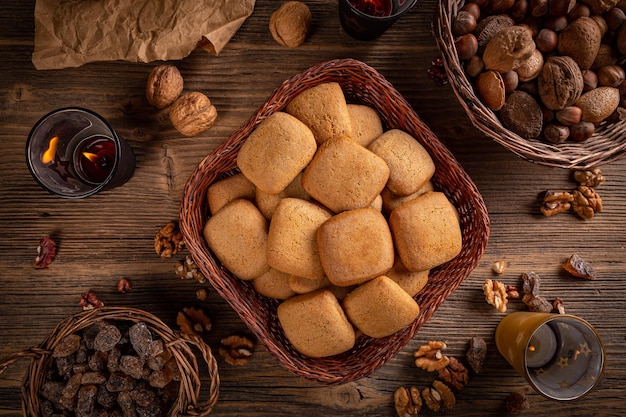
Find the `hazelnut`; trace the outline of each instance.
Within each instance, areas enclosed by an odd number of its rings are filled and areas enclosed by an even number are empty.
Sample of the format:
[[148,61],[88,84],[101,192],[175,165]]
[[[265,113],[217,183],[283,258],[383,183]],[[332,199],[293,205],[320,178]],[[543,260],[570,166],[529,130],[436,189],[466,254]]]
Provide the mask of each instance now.
[[471,3],[466,3],[461,9],[461,11],[466,11],[473,15],[476,21],[480,18],[481,14],[481,10],[478,4],[473,2]]
[[558,16],[564,16],[570,13],[577,4],[576,0],[550,0],[550,4],[549,11],[551,15]]
[[532,16],[535,17],[541,17],[547,14],[547,13],[549,9],[549,4],[548,0],[530,0],[530,11]]
[[573,106],[569,106],[556,112],[556,118],[562,125],[567,126],[571,126],[576,124],[580,122],[582,117],[582,111],[579,107]]
[[544,128],[543,135],[545,140],[551,143],[557,144],[566,141],[570,134],[570,129],[565,126],[553,123],[551,123]]
[[194,136],[207,130],[213,125],[217,117],[217,110],[211,103],[207,96],[199,92],[190,92],[182,95],[174,102],[169,111],[169,117],[174,127],[182,134],[186,136]]
[[543,28],[552,30],[558,33],[567,27],[568,23],[568,18],[564,16],[549,16],[545,18]]
[[625,79],[626,75],[624,69],[617,65],[608,65],[600,68],[597,73],[598,80],[598,84],[604,86],[619,87]]
[[490,10],[494,14],[499,14],[503,13],[507,11],[513,6],[514,2],[514,0],[490,0],[489,5]]
[[478,55],[474,55],[464,62],[464,71],[469,77],[473,78],[479,75],[484,69],[484,64],[481,57]]
[[591,13],[590,7],[583,3],[577,3],[575,7],[572,10],[567,16],[568,21],[573,21],[579,18],[580,17],[588,17],[592,14]]
[[520,79],[518,73],[515,71],[511,71],[501,74],[504,84],[506,93],[509,94],[516,90],[519,84]]
[[179,71],[174,65],[168,64],[163,64],[153,68],[148,77],[146,88],[146,97],[150,105],[158,109],[162,109],[170,105],[176,100],[183,90],[183,79]]
[[597,75],[594,71],[590,70],[585,70],[582,72],[583,76],[583,92],[586,92],[596,88],[598,85],[598,79]]
[[516,0],[513,6],[509,12],[510,17],[516,22],[520,22],[523,21],[528,13],[529,5],[529,0]]
[[592,136],[595,130],[595,125],[590,122],[580,122],[570,127],[570,138],[576,142],[582,142],[586,140]]
[[555,50],[557,46],[558,42],[558,34],[553,30],[545,28],[540,30],[535,39],[537,49],[544,53],[549,53]]
[[618,30],[626,19],[626,13],[621,9],[617,7],[613,7],[604,14],[604,18],[610,31],[614,31]]
[[478,47],[478,42],[475,36],[471,33],[467,33],[459,37],[455,42],[455,46],[460,59],[466,60],[470,58],[477,53]]
[[455,36],[461,36],[468,33],[473,32],[477,25],[477,21],[475,16],[471,12],[467,11],[461,10],[457,15],[454,20],[452,28],[452,31]]
[[270,32],[275,41],[281,45],[289,47],[296,47],[302,44],[306,38],[310,27],[311,17],[311,13],[307,5],[298,1],[289,1],[285,3],[271,15],[269,25]]

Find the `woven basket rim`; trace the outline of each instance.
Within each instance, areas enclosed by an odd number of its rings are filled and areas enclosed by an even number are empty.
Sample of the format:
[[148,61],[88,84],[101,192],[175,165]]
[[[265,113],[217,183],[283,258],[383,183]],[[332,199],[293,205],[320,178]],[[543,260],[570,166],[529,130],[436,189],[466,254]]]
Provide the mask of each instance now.
[[622,159],[626,154],[626,120],[611,124],[605,123],[601,125],[590,139],[580,143],[569,141],[559,144],[552,144],[541,139],[525,139],[504,127],[494,111],[485,106],[475,93],[473,85],[465,73],[462,62],[457,53],[452,32],[453,21],[461,7],[465,4],[465,0],[445,0],[438,2],[432,29],[451,86],[458,100],[474,126],[493,140],[523,159],[536,164],[567,169],[589,169]]
[[[461,283],[476,265],[486,246],[490,224],[486,206],[477,188],[453,156],[421,120],[406,101],[384,77],[371,67],[360,61],[347,58],[327,61],[313,66],[283,82],[254,114],[201,162],[192,173],[184,189],[180,210],[180,227],[192,258],[216,290],[238,314],[242,320],[283,367],[300,376],[328,385],[345,383],[365,377],[383,365],[405,345],[439,306]],[[456,206],[462,219],[464,250],[455,260],[432,270],[426,289],[416,297],[422,311],[418,319],[405,329],[384,339],[359,338],[354,348],[343,354],[325,358],[308,358],[296,352],[285,337],[275,314],[279,301],[260,296],[253,288],[250,282],[238,279],[222,266],[212,254],[202,235],[204,224],[208,217],[206,191],[209,185],[226,176],[236,173],[236,158],[238,150],[249,133],[270,114],[283,109],[293,96],[312,86],[329,81],[339,82],[349,102],[370,105],[378,109],[386,128],[399,128],[413,135],[430,153],[438,168],[433,179],[435,187],[442,190]]]
[[[145,322],[148,328],[163,341],[176,360],[182,376],[177,400],[172,405],[166,416],[208,416],[218,401],[220,381],[217,362],[213,356],[210,348],[198,337],[174,331],[156,316],[146,311],[128,307],[102,307],[84,311],[68,316],[57,324],[51,333],[37,346],[10,355],[0,362],[0,375],[12,364],[22,358],[30,358],[31,360],[22,384],[22,407],[25,417],[40,417],[39,391],[45,379],[46,372],[49,368],[55,346],[66,336],[84,329],[99,320],[136,322]],[[207,366],[210,384],[207,400],[201,400],[201,381],[196,352],[201,355]]]

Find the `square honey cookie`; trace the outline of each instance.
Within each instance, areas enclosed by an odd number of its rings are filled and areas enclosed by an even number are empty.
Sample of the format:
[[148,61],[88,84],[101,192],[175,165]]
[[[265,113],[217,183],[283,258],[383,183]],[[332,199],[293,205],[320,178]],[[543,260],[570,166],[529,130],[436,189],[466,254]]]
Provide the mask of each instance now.
[[397,251],[402,263],[408,270],[417,272],[431,269],[453,259],[459,254],[462,248],[462,234],[458,213],[455,207],[442,192],[431,191],[423,194],[396,207],[391,213],[389,221]]
[[287,104],[285,111],[294,116],[300,120],[311,129],[318,144],[322,144],[329,139],[345,135],[352,136],[352,130],[351,121],[344,94],[339,84],[335,82],[330,82],[317,85],[301,92]]
[[412,194],[421,188],[433,175],[435,171],[435,165],[429,153],[414,137],[403,131],[398,129],[393,129],[387,131],[380,136],[369,145],[368,149],[383,159],[389,167],[390,171],[387,187],[396,195],[404,196]]
[[336,213],[343,211],[367,207],[375,200],[385,186],[389,177],[389,168],[384,160],[344,135],[327,141],[321,145],[310,163],[305,170],[302,177],[302,186],[309,195]]
[[337,298],[328,290],[323,289],[301,295],[295,296],[283,302],[278,306],[277,313],[279,321],[287,338],[296,350],[306,356],[317,358],[336,355],[351,349],[354,345],[356,336],[353,327],[348,320]]
[[238,173],[222,179],[210,185],[207,190],[207,201],[210,212],[212,215],[229,202],[241,198],[253,201],[256,193],[254,184],[247,179],[242,173]]
[[295,117],[283,112],[276,112],[269,116],[257,126],[243,143],[237,157],[237,164],[243,174],[262,191],[269,194],[277,194],[284,190],[308,164],[317,150],[317,144],[311,130]]
[[373,208],[365,208],[342,212],[334,216],[319,227],[317,237],[320,259],[325,272],[331,283],[338,286],[348,286],[363,283],[386,272],[394,266],[394,250],[392,236],[387,221],[380,211]]
[[372,107],[360,104],[348,104],[348,111],[351,119],[352,131],[351,138],[362,146],[366,147],[383,133],[383,125],[378,111]]

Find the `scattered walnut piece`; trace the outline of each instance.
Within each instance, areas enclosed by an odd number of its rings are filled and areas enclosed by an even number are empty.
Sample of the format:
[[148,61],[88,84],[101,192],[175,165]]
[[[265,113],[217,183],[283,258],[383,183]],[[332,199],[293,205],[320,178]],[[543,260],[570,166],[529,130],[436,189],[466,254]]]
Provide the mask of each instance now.
[[282,4],[270,17],[269,28],[274,40],[281,45],[293,48],[302,44],[306,38],[310,27],[311,17],[311,11],[305,3],[298,1],[289,1]]
[[169,222],[159,230],[154,239],[155,251],[163,258],[169,258],[184,248],[184,242],[182,233],[179,229],[177,222]]
[[503,260],[497,260],[499,261],[495,261],[492,265],[492,271],[498,275],[503,275],[506,271],[507,266],[507,262]]
[[602,212],[603,209],[602,200],[598,193],[593,188],[580,185],[572,194],[573,196],[572,207],[578,216],[585,220],[593,218],[596,212]]
[[470,366],[475,373],[478,374],[482,371],[482,368],[484,364],[487,353],[487,345],[485,340],[481,338],[477,337],[471,337],[468,349],[466,353],[466,358]]
[[605,178],[600,168],[594,168],[590,170],[578,170],[574,172],[574,178],[580,185],[590,187],[596,187],[605,182]]
[[506,398],[505,403],[505,407],[508,413],[512,414],[516,414],[530,408],[527,398],[525,394],[521,392],[513,392]]
[[507,285],[506,288],[507,295],[509,299],[516,299],[520,298],[520,296],[518,288],[515,286]]
[[535,312],[551,312],[553,308],[552,304],[542,296],[539,295],[539,289],[541,281],[539,275],[534,272],[530,272],[528,273],[523,273],[522,275],[524,296],[523,295],[522,300],[529,310]]
[[178,277],[182,279],[194,279],[200,283],[206,282],[206,278],[198,268],[193,260],[190,255],[187,255],[184,261],[180,260],[176,262],[175,272]]
[[451,388],[458,390],[462,390],[469,381],[469,374],[467,368],[459,361],[455,357],[450,357],[448,366],[438,371],[438,378]]
[[196,298],[201,301],[206,301],[208,298],[208,290],[205,288],[200,288],[196,290]]
[[508,296],[506,286],[501,282],[496,280],[486,279],[483,285],[483,290],[487,303],[495,307],[497,311],[503,313],[507,311]]
[[416,366],[429,372],[433,372],[444,368],[449,365],[450,359],[448,356],[442,354],[442,350],[447,347],[444,342],[436,341],[429,341],[427,345],[420,346],[418,350],[414,352],[415,362]]
[[424,402],[430,410],[437,412],[443,407],[447,409],[451,408],[456,404],[456,400],[454,394],[449,387],[439,380],[434,380],[431,387],[425,388],[422,391],[422,397]]
[[572,254],[562,266],[565,271],[576,277],[591,280],[595,279],[597,276],[593,266],[577,254]]
[[117,287],[117,291],[121,293],[125,293],[131,291],[132,287],[129,281],[125,278],[121,278],[118,280]]
[[552,191],[548,190],[548,191],[543,192],[541,197],[542,201],[540,208],[542,214],[547,217],[568,211],[571,208],[574,197],[571,193],[562,191]]
[[219,353],[224,359],[226,363],[233,365],[244,365],[248,363],[252,355],[252,350],[254,346],[253,342],[245,336],[235,335],[231,335],[221,340],[221,344],[219,348]]
[[56,244],[54,240],[48,236],[44,236],[40,241],[37,248],[37,255],[34,261],[34,267],[40,269],[45,268],[50,265],[53,261],[56,255]]
[[202,309],[191,307],[186,307],[181,311],[177,313],[176,322],[179,325],[181,333],[191,335],[199,336],[211,330],[212,324],[210,319]]
[[398,417],[418,417],[420,411],[423,403],[418,387],[412,387],[408,388],[400,387],[394,392],[394,403],[396,412]]
[[80,299],[79,304],[84,310],[89,310],[102,307],[104,306],[104,303],[100,301],[94,293],[90,291],[86,291],[88,292],[83,293]]

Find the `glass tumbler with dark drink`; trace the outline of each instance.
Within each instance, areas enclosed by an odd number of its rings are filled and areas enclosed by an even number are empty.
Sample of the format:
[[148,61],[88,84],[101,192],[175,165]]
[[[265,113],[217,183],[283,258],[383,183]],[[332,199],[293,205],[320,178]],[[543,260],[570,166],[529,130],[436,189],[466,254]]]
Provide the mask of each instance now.
[[347,33],[354,38],[360,40],[373,40],[381,35],[404,14],[412,8],[417,2],[417,0],[338,0],[340,22],[342,26]]
[[68,198],[83,198],[94,194],[102,190],[114,188],[128,181],[134,172],[135,166],[135,156],[131,147],[117,135],[113,128],[99,115],[87,109],[73,107],[55,110],[38,121],[30,132],[26,146],[26,159],[32,175],[43,188],[58,196]]

